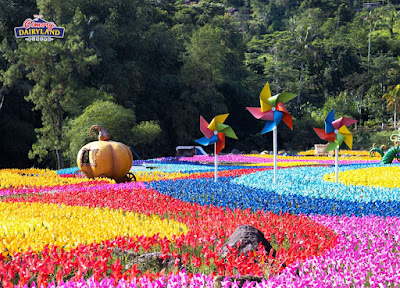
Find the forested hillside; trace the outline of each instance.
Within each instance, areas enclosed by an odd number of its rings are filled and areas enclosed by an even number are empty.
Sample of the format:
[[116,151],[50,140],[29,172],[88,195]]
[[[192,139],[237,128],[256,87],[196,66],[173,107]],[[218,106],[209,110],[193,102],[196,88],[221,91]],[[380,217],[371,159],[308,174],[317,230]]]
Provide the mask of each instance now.
[[[400,81],[400,1],[379,1],[372,6],[361,1],[329,0],[262,0],[211,1],[110,0],[102,1],[80,0],[67,1],[59,0],[0,0],[0,134],[0,167],[21,167],[38,166],[54,168],[75,165],[76,154],[81,146],[95,139],[87,134],[91,124],[102,124],[111,134],[113,140],[126,142],[142,157],[173,156],[177,145],[195,145],[194,140],[202,136],[199,127],[199,114],[210,120],[214,115],[229,112],[228,124],[234,129],[240,140],[227,140],[226,153],[235,148],[245,151],[272,149],[272,135],[260,135],[264,123],[254,119],[245,107],[258,105],[260,91],[268,80],[274,94],[284,91],[296,93],[297,97],[286,104],[295,124],[293,132],[283,125],[279,127],[279,148],[295,151],[309,148],[320,141],[311,127],[322,127],[324,118],[331,108],[335,108],[337,117],[348,116],[358,120],[354,133],[356,148],[368,148],[375,136],[395,128],[396,110],[400,111],[400,93],[396,86]],[[65,37],[51,42],[30,42],[14,37],[14,27],[21,26],[24,20],[39,12],[45,19],[65,28]]]

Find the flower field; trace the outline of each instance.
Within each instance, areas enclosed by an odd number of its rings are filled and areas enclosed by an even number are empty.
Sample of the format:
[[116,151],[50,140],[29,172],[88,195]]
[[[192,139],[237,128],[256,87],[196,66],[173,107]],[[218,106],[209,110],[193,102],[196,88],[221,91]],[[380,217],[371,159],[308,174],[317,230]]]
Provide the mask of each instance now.
[[[72,175],[78,168],[70,168],[58,171],[34,169],[0,169],[0,287],[214,287],[217,275],[222,277],[221,287],[239,287],[239,277],[246,275],[259,276],[257,281],[242,282],[241,287],[397,287],[400,280],[400,164],[380,165],[378,160],[360,152],[356,154],[339,155],[339,183],[334,183],[334,157],[295,156],[279,156],[278,183],[272,184],[272,155],[220,155],[218,182],[214,182],[213,158],[205,156],[182,158],[163,158],[135,162],[132,170],[138,182],[116,184],[113,180],[76,178]],[[239,255],[233,246],[227,255],[224,259],[219,254],[224,243],[239,225],[248,224],[260,230],[271,244],[275,253],[267,254],[261,246],[255,251]],[[150,253],[159,257],[164,266],[132,261]]]

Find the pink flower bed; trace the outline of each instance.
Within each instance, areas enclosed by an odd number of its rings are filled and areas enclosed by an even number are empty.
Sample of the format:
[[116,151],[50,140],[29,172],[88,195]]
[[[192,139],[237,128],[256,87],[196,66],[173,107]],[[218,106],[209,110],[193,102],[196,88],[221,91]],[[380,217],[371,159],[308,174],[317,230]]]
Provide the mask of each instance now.
[[[253,156],[239,155],[230,154],[226,155],[219,155],[217,160],[221,163],[269,163],[273,162],[273,157],[270,158]],[[317,162],[321,164],[334,164],[334,159],[319,159],[315,157],[308,159],[304,157],[295,157],[293,156],[289,158],[286,156],[278,156],[278,161],[283,162]],[[181,161],[191,162],[208,163],[214,163],[214,156],[198,155],[200,156],[188,157],[182,157],[178,159]],[[373,159],[348,160],[339,158],[339,164],[346,164],[369,163],[379,163],[381,159],[371,160]]]

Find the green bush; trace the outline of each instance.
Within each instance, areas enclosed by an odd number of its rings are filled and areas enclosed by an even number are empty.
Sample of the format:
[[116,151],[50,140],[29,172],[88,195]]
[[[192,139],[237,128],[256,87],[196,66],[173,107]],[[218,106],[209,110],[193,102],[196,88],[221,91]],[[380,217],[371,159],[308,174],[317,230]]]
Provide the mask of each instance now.
[[159,124],[155,121],[142,121],[136,126],[131,129],[133,136],[134,134],[133,144],[132,144],[134,148],[139,154],[143,158],[155,157],[154,156],[157,152],[157,144],[155,140],[160,137],[162,130]]
[[111,135],[111,140],[121,142],[129,146],[132,142],[133,136],[131,130],[136,124],[136,117],[134,111],[123,107],[110,101],[96,101],[85,109],[82,115],[81,115],[69,123],[69,128],[67,129],[66,136],[69,140],[69,150],[65,152],[67,158],[73,163],[75,163],[77,154],[82,147],[88,143],[97,140],[97,139],[89,135],[89,130],[91,126],[97,124],[103,126]]
[[374,143],[376,143],[376,147],[380,147],[382,145],[386,145],[387,149],[395,145],[394,144],[390,139],[390,135],[395,131],[391,130],[378,131],[368,130],[360,130],[358,131],[352,131],[353,135],[353,149],[356,150],[370,150],[373,146]]

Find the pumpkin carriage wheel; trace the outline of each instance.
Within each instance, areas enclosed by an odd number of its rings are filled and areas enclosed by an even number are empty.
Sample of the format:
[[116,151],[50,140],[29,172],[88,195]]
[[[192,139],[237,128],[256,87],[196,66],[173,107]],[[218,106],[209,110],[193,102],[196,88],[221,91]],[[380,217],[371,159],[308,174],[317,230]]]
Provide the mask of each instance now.
[[124,175],[124,182],[132,182],[132,181],[136,182],[137,180],[134,174],[130,172],[129,171],[126,175],[125,177]]
[[86,172],[82,170],[78,170],[74,172],[74,175],[73,173],[74,178],[89,178]]

